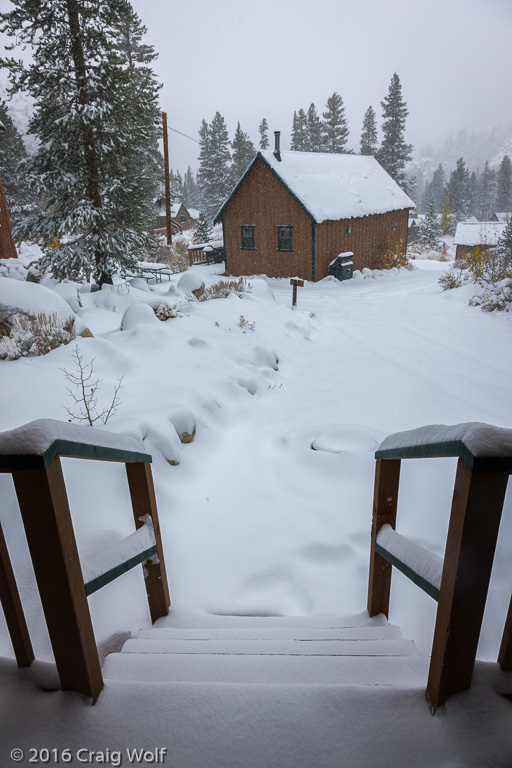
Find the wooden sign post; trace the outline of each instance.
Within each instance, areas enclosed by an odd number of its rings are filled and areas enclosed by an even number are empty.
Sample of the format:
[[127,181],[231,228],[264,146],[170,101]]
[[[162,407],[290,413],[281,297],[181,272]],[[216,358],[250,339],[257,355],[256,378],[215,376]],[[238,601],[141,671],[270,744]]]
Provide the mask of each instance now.
[[297,286],[302,287],[304,286],[304,280],[296,277],[290,279],[290,283],[293,287],[292,300],[292,308],[296,306],[297,300]]

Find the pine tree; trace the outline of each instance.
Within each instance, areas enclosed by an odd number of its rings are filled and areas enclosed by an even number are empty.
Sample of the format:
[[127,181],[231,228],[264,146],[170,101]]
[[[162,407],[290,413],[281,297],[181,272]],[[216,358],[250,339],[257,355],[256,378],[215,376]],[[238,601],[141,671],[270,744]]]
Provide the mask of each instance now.
[[200,193],[201,208],[208,216],[211,221],[230,192],[230,172],[229,165],[230,159],[228,131],[224,119],[217,111],[209,127],[203,119],[200,130],[200,167],[198,173],[198,181]]
[[323,122],[322,126],[323,136],[323,147],[324,151],[334,153],[342,153],[346,151],[346,146],[349,133],[342,96],[335,92],[327,99],[326,110],[323,114]]
[[185,174],[183,181],[183,203],[188,208],[198,208],[199,204],[197,185],[191,167],[189,166]]
[[405,164],[411,158],[412,146],[406,143],[404,136],[406,119],[408,112],[406,103],[402,98],[402,90],[399,76],[395,73],[392,78],[387,95],[381,103],[383,111],[383,121],[382,125],[383,139],[377,154],[377,159],[384,168],[400,186],[405,187]]
[[467,219],[470,214],[471,199],[470,182],[470,175],[462,157],[457,160],[456,169],[451,173],[447,188],[447,193],[452,213],[454,217],[454,223]]
[[269,141],[267,131],[268,133],[268,123],[265,117],[259,125],[260,141],[260,149],[264,150],[269,147]]
[[305,151],[306,135],[306,125],[307,119],[306,114],[302,108],[298,112],[294,112],[291,139],[291,151]]
[[230,170],[230,187],[233,188],[238,182],[255,156],[256,152],[255,148],[247,133],[243,132],[238,121],[233,142],[232,141],[231,145],[233,151],[232,156],[232,162]]
[[193,237],[193,243],[206,243],[211,241],[212,230],[210,217],[203,211],[201,211],[198,218],[195,231]]
[[0,176],[11,220],[13,224],[20,216],[23,210],[30,206],[31,201],[21,177],[22,171],[20,165],[27,155],[21,135],[11,119],[6,102],[0,100]]
[[478,182],[477,216],[480,221],[488,221],[495,209],[494,203],[495,199],[496,173],[489,167],[489,163],[487,160]]
[[496,211],[501,212],[508,212],[512,211],[512,164],[510,158],[506,155],[501,162],[496,179],[496,198],[495,203]]
[[426,209],[425,217],[419,228],[419,242],[424,248],[433,249],[437,249],[439,245],[439,234],[440,230],[439,221],[436,211],[436,204],[433,196],[432,195],[428,201]]
[[452,230],[454,218],[451,210],[450,203],[449,199],[447,198],[444,203],[443,210],[441,215],[440,228],[442,234],[447,234]]
[[376,115],[371,105],[365,113],[363,120],[363,125],[360,143],[360,153],[363,155],[371,155],[375,156],[377,152],[377,136]]
[[9,69],[13,92],[27,91],[34,99],[34,111],[28,129],[39,141],[37,150],[25,163],[25,180],[44,203],[17,225],[17,237],[57,242],[58,247],[46,248],[40,266],[50,269],[55,278],[88,279],[92,273],[99,284],[112,282],[113,272],[135,268],[137,258],[158,241],[148,230],[153,215],[158,181],[153,175],[157,166],[159,117],[157,98],[158,87],[150,66],[156,55],[151,48],[140,43],[145,30],[127,0],[91,0],[85,5],[77,0],[38,2],[34,0],[14,0],[14,11],[0,14],[0,27],[22,45],[31,48],[32,58],[30,65],[10,59],[0,62]]
[[179,204],[183,203],[184,197],[184,188],[183,179],[178,169],[175,174],[171,168],[170,175],[171,200],[173,204]]
[[446,196],[446,176],[442,164],[439,164],[438,168],[434,172],[430,188],[435,204],[437,213],[442,213]]
[[478,180],[475,172],[473,171],[470,175],[468,185],[469,207],[469,215],[477,217],[478,193]]
[[323,151],[323,141],[322,124],[315,107],[314,103],[311,103],[307,113],[305,130],[304,151],[319,152]]

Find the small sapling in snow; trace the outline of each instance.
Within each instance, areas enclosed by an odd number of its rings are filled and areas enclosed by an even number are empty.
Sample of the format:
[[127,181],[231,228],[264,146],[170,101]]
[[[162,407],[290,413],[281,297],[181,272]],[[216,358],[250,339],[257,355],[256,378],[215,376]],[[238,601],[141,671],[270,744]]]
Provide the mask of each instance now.
[[61,368],[66,378],[78,392],[67,386],[67,391],[78,410],[73,410],[67,406],[63,406],[70,417],[69,421],[75,420],[80,422],[85,421],[92,427],[96,421],[100,420],[105,425],[109,418],[114,414],[121,403],[118,393],[122,387],[122,376],[117,382],[112,400],[109,406],[98,410],[98,392],[101,379],[93,380],[94,368],[94,357],[89,364],[85,364],[78,345],[76,345],[72,357],[76,366],[76,371],[70,372]]

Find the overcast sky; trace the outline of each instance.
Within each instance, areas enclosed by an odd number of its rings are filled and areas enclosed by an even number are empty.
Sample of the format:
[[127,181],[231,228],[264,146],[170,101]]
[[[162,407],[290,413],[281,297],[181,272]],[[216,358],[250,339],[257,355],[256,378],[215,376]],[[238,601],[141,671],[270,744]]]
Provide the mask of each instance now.
[[[163,85],[161,96],[163,110],[167,111],[169,125],[195,138],[202,118],[210,122],[217,109],[225,117],[231,138],[238,120],[256,143],[261,119],[267,117],[270,131],[282,130],[283,148],[288,148],[293,112],[314,102],[319,112],[324,110],[326,99],[336,90],[344,99],[349,124],[351,145],[358,150],[363,115],[370,104],[380,117],[380,103],[387,92],[394,71],[399,74],[408,108],[407,139],[417,147],[440,141],[459,129],[486,130],[498,124],[512,129],[512,0],[314,0],[139,0],[131,2],[148,29],[147,41],[153,44],[160,55],[154,67]],[[188,164],[197,167],[197,144],[170,132],[171,165],[185,171]]]
[[[210,122],[217,110],[225,117],[231,138],[238,122],[257,144],[258,124],[266,116],[270,131],[282,131],[282,148],[288,148],[294,109],[307,108],[313,101],[321,114],[327,98],[336,90],[344,99],[350,131],[349,145],[358,150],[363,115],[370,104],[375,108],[380,122],[381,105],[394,71],[399,74],[408,108],[407,140],[418,148],[443,141],[450,134],[464,128],[477,131],[490,129],[497,124],[512,129],[512,0],[314,0],[132,0],[133,6],[148,29],[146,42],[153,44],[160,55],[153,66],[162,85],[161,106],[168,114],[168,125],[195,138],[202,118]],[[171,166],[184,172],[189,164],[196,170],[198,145],[170,130]],[[2,12],[12,7],[9,0],[0,0]]]

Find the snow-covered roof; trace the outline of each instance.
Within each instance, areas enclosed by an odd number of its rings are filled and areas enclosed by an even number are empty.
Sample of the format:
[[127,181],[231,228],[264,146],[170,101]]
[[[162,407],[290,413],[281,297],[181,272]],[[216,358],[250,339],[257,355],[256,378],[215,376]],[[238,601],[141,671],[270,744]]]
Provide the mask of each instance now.
[[512,212],[508,211],[504,212],[495,212],[493,215],[497,218],[499,222],[503,222],[507,223],[512,220]]
[[271,150],[263,150],[258,153],[318,223],[327,220],[335,220],[360,217],[415,207],[415,203],[411,200],[373,157],[345,154],[281,151],[279,161]]
[[207,246],[214,248],[224,248],[224,240],[218,240],[214,241],[202,243],[193,243],[189,244],[188,249],[189,250],[203,249]]
[[467,222],[458,222],[454,239],[454,244],[468,246],[487,245],[491,246],[495,245],[501,236],[506,225],[504,222],[481,222],[465,221]]

